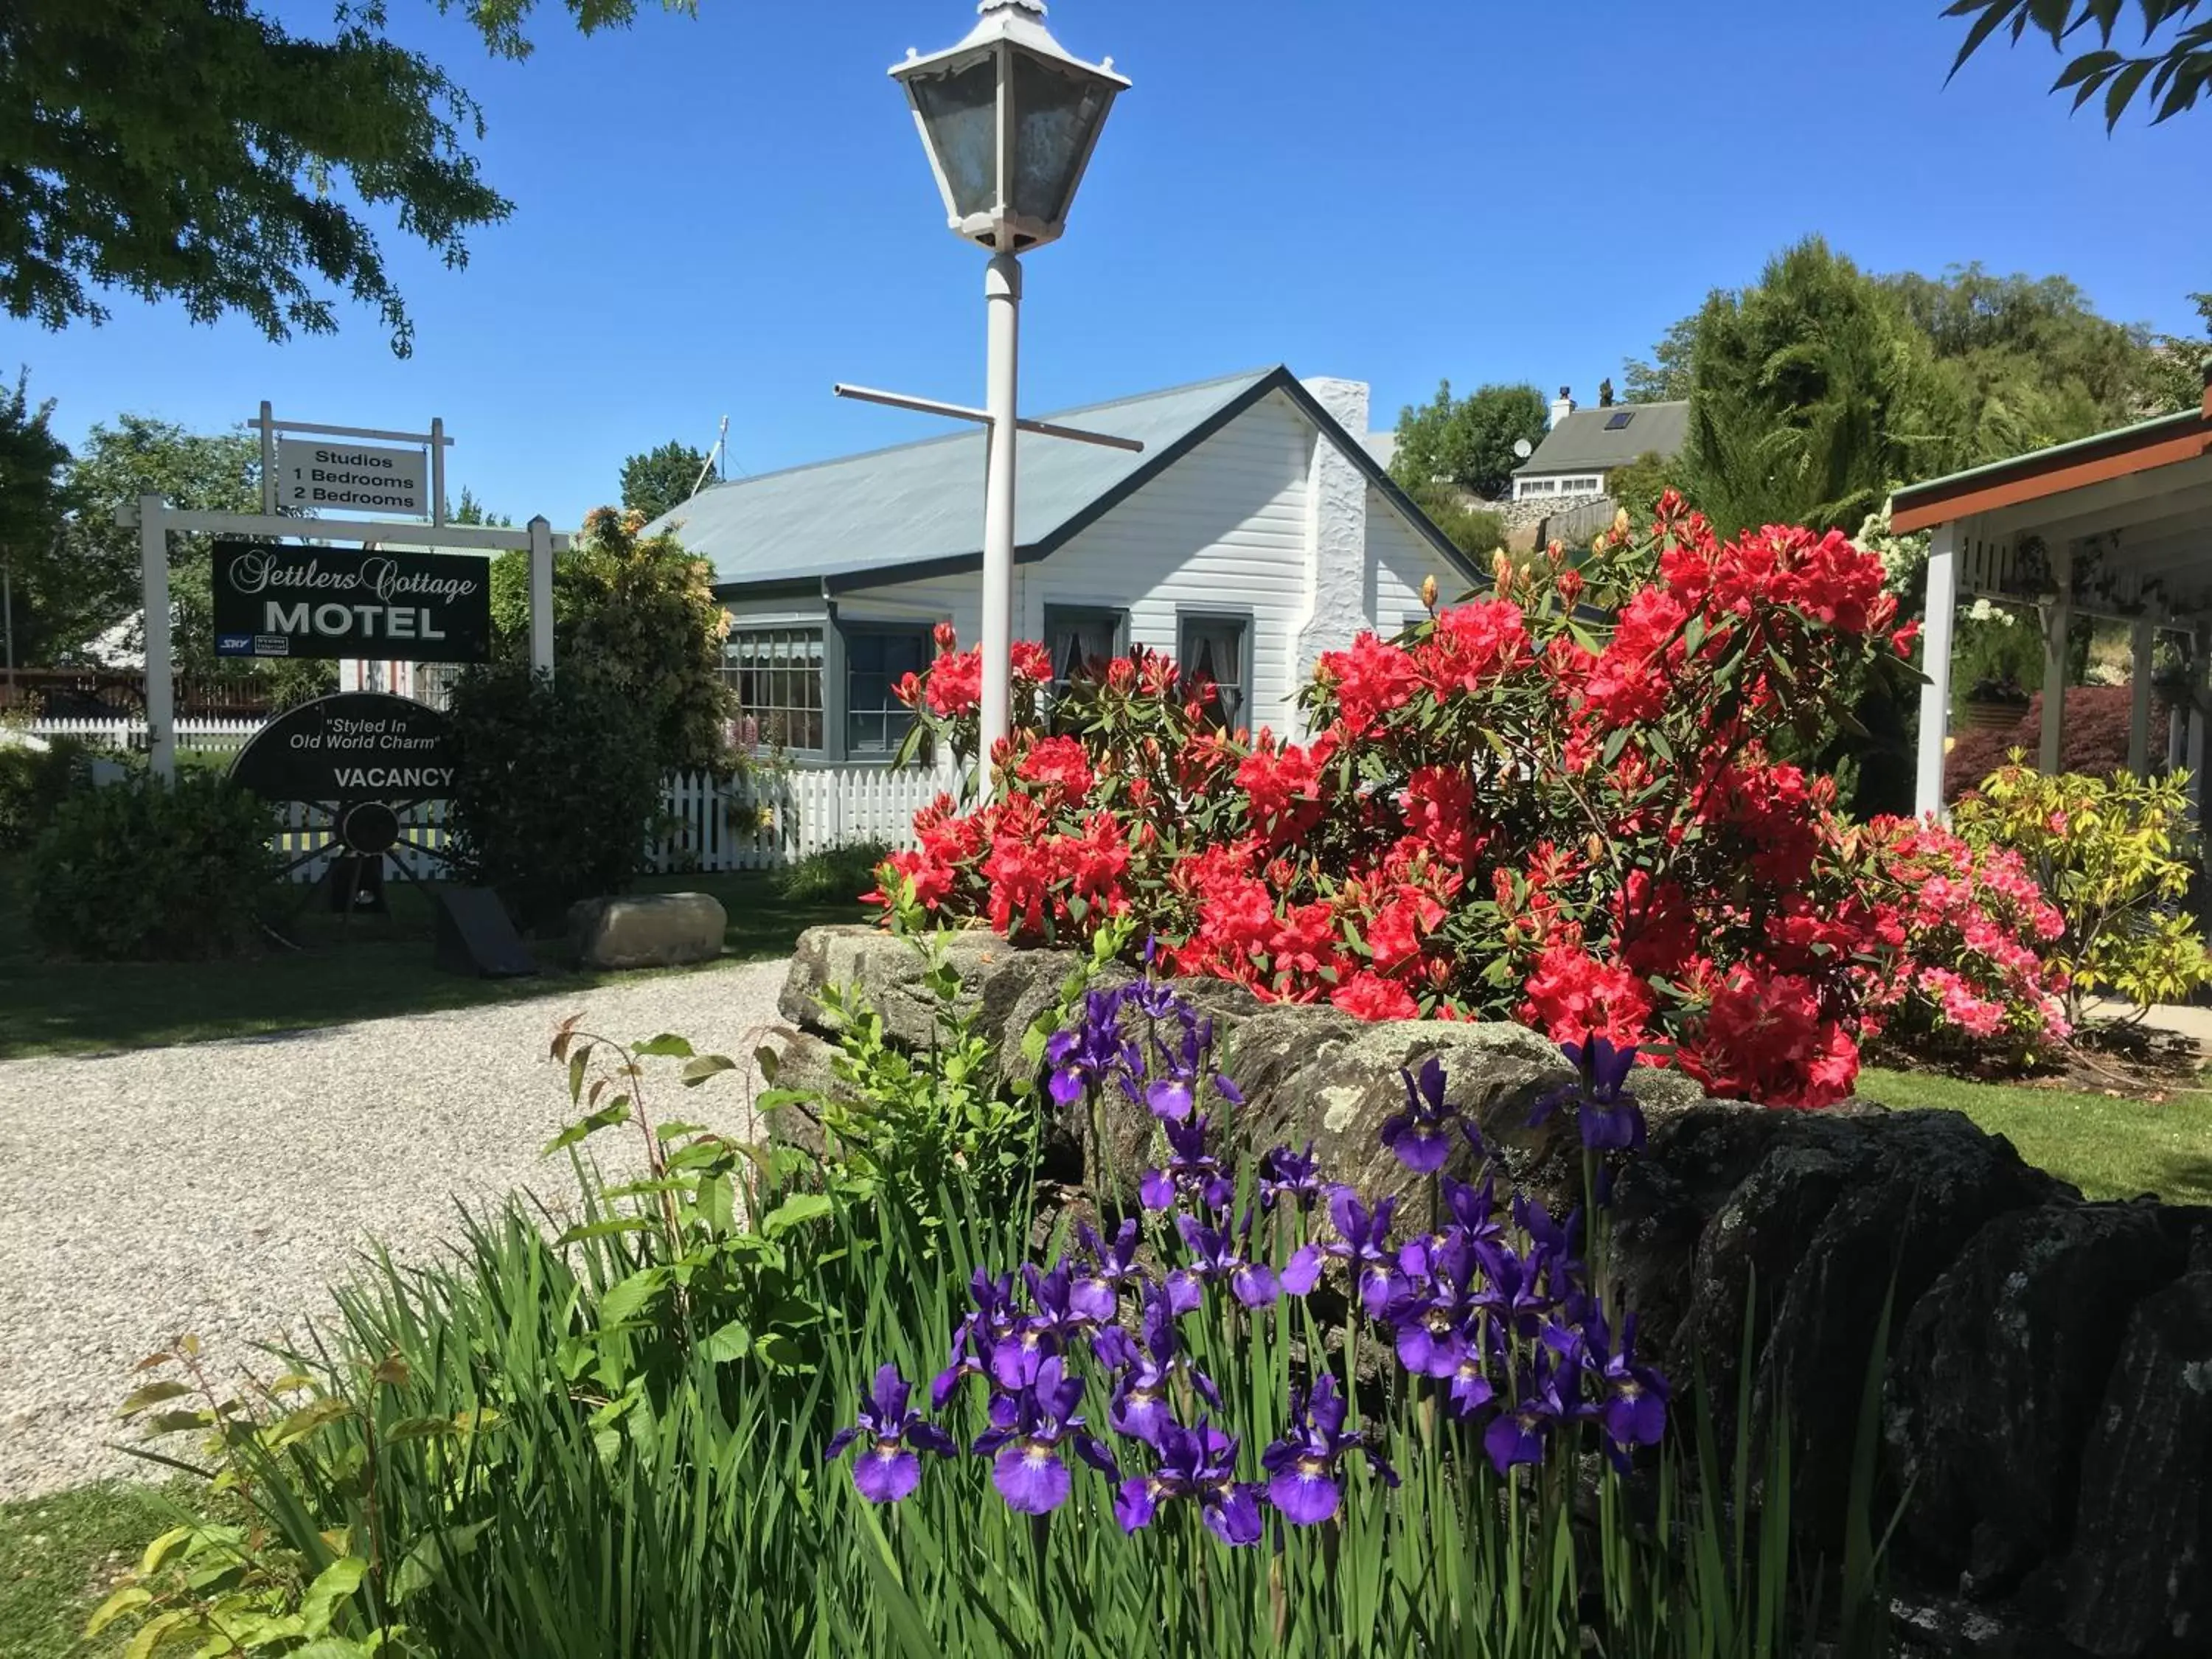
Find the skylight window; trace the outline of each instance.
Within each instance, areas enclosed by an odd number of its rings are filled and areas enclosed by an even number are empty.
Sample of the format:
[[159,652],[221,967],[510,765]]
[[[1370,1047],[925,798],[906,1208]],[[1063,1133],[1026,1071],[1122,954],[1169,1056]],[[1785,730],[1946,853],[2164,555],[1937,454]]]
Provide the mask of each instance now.
[[1607,422],[1604,430],[1614,431],[1626,428],[1632,422],[1634,410],[1620,410],[1612,415]]

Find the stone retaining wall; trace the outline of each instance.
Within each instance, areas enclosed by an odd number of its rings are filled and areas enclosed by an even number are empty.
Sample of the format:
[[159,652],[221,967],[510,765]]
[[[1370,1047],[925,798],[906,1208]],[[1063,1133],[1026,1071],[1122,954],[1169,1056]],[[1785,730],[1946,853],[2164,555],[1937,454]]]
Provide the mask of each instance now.
[[[1763,1425],[1786,1407],[1800,1518],[1820,1523],[1841,1516],[1863,1388],[1886,1302],[1892,1326],[1881,1425],[1887,1489],[1910,1494],[1893,1546],[1916,1622],[1942,1650],[2148,1659],[2212,1652],[2212,1211],[2155,1202],[2091,1203],[1956,1113],[1856,1105],[1813,1115],[1704,1100],[1678,1075],[1648,1072],[1637,1079],[1650,1126],[1649,1151],[1623,1165],[1613,1191],[1617,1272],[1644,1328],[1642,1347],[1685,1387],[1701,1364],[1717,1406],[1733,1408],[1747,1305],[1752,1309],[1754,1416]],[[1314,1139],[1332,1176],[1378,1193],[1408,1184],[1375,1134],[1404,1098],[1399,1067],[1438,1055],[1459,1103],[1524,1188],[1563,1210],[1580,1200],[1580,1163],[1571,1126],[1528,1130],[1529,1106],[1570,1075],[1553,1045],[1521,1026],[1356,1021],[1330,1008],[1264,1006],[1233,985],[1186,983],[1220,1025],[1224,1068],[1248,1097],[1237,1131],[1252,1147]],[[861,928],[825,928],[805,935],[782,997],[786,1086],[828,1086],[831,1036],[816,995],[824,984],[858,985],[886,1018],[892,1040],[918,1048],[930,1042],[933,1015],[915,945]],[[949,946],[984,1029],[1018,1067],[1022,1032],[1056,1000],[1078,958],[968,933]],[[1082,1123],[1054,1124],[1047,1152],[1056,1177],[1095,1188],[1139,1168],[1150,1121],[1134,1110],[1108,1115],[1102,1148]],[[818,1141],[804,1114],[785,1110],[776,1132]]]

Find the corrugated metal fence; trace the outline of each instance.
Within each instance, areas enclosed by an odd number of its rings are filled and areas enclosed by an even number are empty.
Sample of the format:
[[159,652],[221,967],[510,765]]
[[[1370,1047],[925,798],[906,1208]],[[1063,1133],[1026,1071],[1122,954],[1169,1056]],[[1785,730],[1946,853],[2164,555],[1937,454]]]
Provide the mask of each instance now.
[[[672,773],[663,781],[663,823],[649,854],[652,869],[665,873],[769,869],[842,845],[873,841],[897,847],[912,846],[914,815],[955,784],[950,775],[935,769],[847,767],[805,770],[758,769],[726,781],[702,774]],[[289,805],[279,847],[287,861],[316,853],[293,872],[297,881],[319,879],[328,864],[328,814],[297,803]],[[428,879],[437,874],[437,860],[423,855],[445,847],[447,835],[441,805],[428,802],[410,811],[403,829],[409,867]],[[147,745],[143,723],[42,719],[30,728],[40,736],[67,736],[107,747],[143,750]],[[178,746],[198,750],[236,749],[258,729],[258,721],[179,720]]]

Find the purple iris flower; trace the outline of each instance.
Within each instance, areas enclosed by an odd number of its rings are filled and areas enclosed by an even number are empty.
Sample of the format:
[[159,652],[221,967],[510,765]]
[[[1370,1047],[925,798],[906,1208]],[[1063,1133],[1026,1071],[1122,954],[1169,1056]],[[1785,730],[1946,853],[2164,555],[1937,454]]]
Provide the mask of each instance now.
[[1580,1265],[1573,1262],[1573,1251],[1579,1235],[1581,1220],[1580,1208],[1571,1211],[1564,1222],[1554,1221],[1542,1200],[1516,1193],[1510,1205],[1513,1221],[1531,1239],[1532,1255],[1547,1256],[1578,1272]]
[[1206,1527],[1227,1545],[1243,1547],[1258,1542],[1263,1531],[1256,1485],[1235,1480],[1238,1441],[1203,1421],[1194,1429],[1170,1422],[1164,1426],[1156,1443],[1160,1466],[1148,1474],[1132,1476],[1121,1482],[1115,1504],[1115,1515],[1126,1531],[1132,1532],[1151,1524],[1163,1502],[1178,1498],[1198,1501]]
[[1121,1287],[1140,1279],[1134,1263],[1140,1231],[1135,1218],[1126,1218],[1111,1243],[1104,1242],[1087,1224],[1078,1224],[1078,1237],[1085,1256],[1075,1269],[1071,1294],[1071,1304],[1096,1322],[1109,1322],[1119,1311]]
[[989,1374],[989,1358],[998,1342],[1013,1334],[1018,1321],[1012,1273],[993,1276],[978,1267],[971,1277],[970,1291],[977,1310],[966,1316],[957,1328],[951,1346],[947,1367],[933,1379],[931,1389],[932,1408],[942,1411],[967,1376]]
[[1407,1110],[1387,1120],[1380,1130],[1380,1139],[1405,1168],[1418,1175],[1431,1175],[1443,1169],[1452,1151],[1449,1131],[1459,1116],[1445,1102],[1446,1079],[1441,1062],[1432,1056],[1425,1062],[1418,1077],[1401,1067],[1407,1099]]
[[1333,1377],[1325,1373],[1316,1382],[1310,1396],[1300,1391],[1293,1392],[1290,1421],[1285,1436],[1265,1449],[1261,1462],[1270,1476],[1267,1492],[1270,1503],[1292,1525],[1312,1526],[1334,1516],[1342,1498],[1338,1468],[1344,1455],[1358,1449],[1388,1485],[1396,1487],[1400,1479],[1379,1454],[1365,1445],[1362,1436],[1342,1431],[1346,1409]]
[[[1229,1229],[1207,1226],[1188,1216],[1177,1217],[1178,1228],[1186,1247],[1194,1257],[1192,1270],[1206,1281],[1225,1281],[1235,1297],[1247,1308],[1256,1309],[1273,1304],[1281,1294],[1280,1284],[1271,1267],[1246,1261],[1239,1237]],[[1249,1217],[1243,1243],[1249,1243]]]
[[[1493,1399],[1495,1391],[1490,1380],[1480,1342],[1470,1342],[1465,1346],[1448,1379],[1448,1397],[1455,1415],[1465,1418]],[[1498,1328],[1494,1325],[1486,1328],[1492,1334],[1495,1344]]]
[[1656,1444],[1664,1436],[1670,1387],[1660,1371],[1635,1361],[1636,1316],[1632,1312],[1625,1316],[1619,1348],[1611,1351],[1607,1324],[1601,1311],[1593,1310],[1584,1322],[1583,1364],[1601,1397],[1597,1413],[1607,1437],[1620,1447]]
[[1263,1154],[1258,1169],[1258,1186],[1263,1206],[1270,1210],[1287,1198],[1302,1211],[1310,1211],[1323,1194],[1323,1184],[1318,1176],[1313,1141],[1308,1140],[1302,1153],[1293,1152],[1287,1145],[1276,1147]]
[[861,1400],[855,1425],[841,1430],[832,1437],[823,1456],[832,1460],[864,1436],[869,1443],[854,1462],[852,1473],[854,1486],[865,1500],[878,1504],[896,1502],[911,1494],[919,1486],[921,1468],[915,1447],[940,1455],[957,1455],[957,1444],[944,1431],[907,1408],[910,1389],[893,1364],[886,1364],[878,1370],[870,1393]]
[[1066,1376],[1058,1355],[1042,1360],[1032,1382],[1017,1393],[995,1396],[992,1404],[993,1427],[977,1437],[972,1449],[976,1455],[992,1457],[994,1484],[1011,1508],[1024,1514],[1048,1514],[1066,1500],[1072,1488],[1072,1476],[1060,1449],[1070,1443],[1082,1459],[1117,1481],[1120,1474],[1109,1451],[1086,1431],[1084,1419],[1074,1414],[1085,1388],[1082,1378]]
[[1401,1270],[1406,1270],[1408,1258],[1419,1258],[1420,1267],[1406,1273],[1402,1288],[1384,1310],[1383,1320],[1395,1329],[1395,1346],[1401,1365],[1411,1373],[1442,1378],[1453,1376],[1472,1346],[1475,1309],[1472,1298],[1473,1245],[1455,1230],[1433,1241],[1417,1241],[1401,1250]]
[[1147,1209],[1158,1211],[1170,1208],[1178,1192],[1202,1197],[1211,1206],[1219,1207],[1219,1195],[1231,1188],[1206,1144],[1210,1123],[1204,1115],[1194,1115],[1182,1121],[1164,1121],[1163,1127],[1171,1151],[1166,1169],[1146,1171],[1140,1182],[1140,1200]]
[[1178,1318],[1197,1311],[1204,1305],[1203,1281],[1198,1273],[1188,1267],[1168,1273],[1162,1282],[1164,1300],[1171,1316]]
[[1101,1322],[1079,1305],[1075,1274],[1065,1261],[1045,1273],[1030,1263],[1023,1268],[1035,1311],[993,1343],[988,1364],[994,1382],[1003,1390],[1018,1390],[1031,1384],[1043,1359],[1063,1353],[1073,1340]]
[[[1164,1285],[1147,1285],[1136,1340],[1120,1329],[1101,1333],[1093,1340],[1094,1355],[1121,1373],[1109,1407],[1108,1421],[1116,1433],[1152,1443],[1170,1419],[1166,1397],[1172,1378],[1179,1371],[1188,1378],[1193,1389],[1217,1412],[1223,1407],[1213,1382],[1182,1356],[1175,1322],[1176,1314]],[[1120,1342],[1109,1345],[1112,1358],[1100,1346],[1110,1336],[1120,1337]]]
[[1471,1244],[1501,1238],[1504,1227],[1496,1214],[1495,1176],[1486,1176],[1479,1187],[1462,1183],[1447,1177],[1442,1183],[1442,1195],[1451,1225],[1461,1231]]
[[1571,1042],[1562,1045],[1562,1053],[1578,1074],[1577,1083],[1543,1097],[1530,1116],[1531,1126],[1540,1125],[1565,1106],[1576,1105],[1581,1140],[1586,1150],[1643,1151],[1646,1143],[1647,1126],[1636,1097],[1626,1086],[1639,1054],[1636,1045],[1618,1048],[1604,1036],[1593,1036],[1588,1045]]
[[1501,1474],[1516,1465],[1542,1462],[1547,1437],[1553,1429],[1578,1414],[1570,1395],[1562,1394],[1563,1370],[1540,1348],[1532,1364],[1522,1367],[1514,1401],[1492,1422],[1484,1437],[1485,1449]]
[[1324,1246],[1328,1254],[1346,1261],[1352,1277],[1355,1293],[1369,1316],[1378,1318],[1401,1287],[1402,1277],[1386,1243],[1398,1200],[1395,1195],[1382,1199],[1370,1212],[1350,1187],[1338,1187],[1330,1197],[1331,1213],[1339,1237]]
[[[1169,982],[1149,977],[1124,987],[1121,994],[1127,1005],[1152,1021],[1164,1021],[1188,1011],[1189,1006]],[[1148,967],[1152,964],[1154,942],[1148,939],[1145,960]]]
[[1048,1086],[1054,1101],[1066,1107],[1082,1099],[1088,1090],[1103,1087],[1109,1079],[1125,1079],[1139,1061],[1136,1046],[1124,1033],[1121,1023],[1122,993],[1112,990],[1094,990],[1087,994],[1082,1019],[1052,1036],[1046,1047],[1046,1060],[1051,1069]]
[[1066,1261],[1042,1273],[1031,1263],[1023,1267],[1035,1312],[994,1345],[990,1362],[993,1377],[1001,1389],[1014,1389],[1026,1386],[1036,1375],[1037,1364],[1045,1358],[1063,1353],[1072,1340],[1101,1322],[1079,1304],[1076,1278]]
[[1475,1247],[1481,1270],[1481,1281],[1470,1297],[1476,1306],[1491,1312],[1516,1334],[1533,1339],[1540,1334],[1545,1316],[1557,1304],[1543,1291],[1540,1278],[1540,1255],[1524,1258],[1501,1241]]

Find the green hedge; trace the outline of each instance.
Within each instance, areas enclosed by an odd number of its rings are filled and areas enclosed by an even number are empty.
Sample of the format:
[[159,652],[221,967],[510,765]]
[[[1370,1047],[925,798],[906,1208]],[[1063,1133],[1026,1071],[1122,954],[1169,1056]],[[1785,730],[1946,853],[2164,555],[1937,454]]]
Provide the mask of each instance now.
[[272,897],[280,870],[270,842],[278,826],[268,805],[219,775],[185,772],[171,785],[143,775],[70,795],[61,802],[34,848],[30,865],[31,925],[39,944],[52,954],[100,960],[177,960],[240,954],[258,943],[262,910]]

